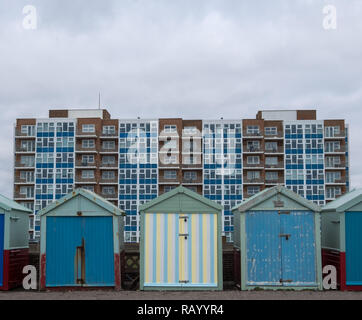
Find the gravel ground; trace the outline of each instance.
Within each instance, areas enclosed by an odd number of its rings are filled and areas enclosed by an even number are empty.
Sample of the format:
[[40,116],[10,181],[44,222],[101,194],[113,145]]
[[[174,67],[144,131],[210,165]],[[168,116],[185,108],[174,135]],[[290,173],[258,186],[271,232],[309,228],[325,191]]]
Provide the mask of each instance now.
[[293,299],[302,300],[362,300],[362,292],[352,292],[330,291],[321,292],[315,291],[256,291],[244,292],[237,290],[228,290],[220,292],[151,292],[129,291],[48,291],[45,292],[33,291],[13,290],[8,292],[0,292],[0,300],[197,300],[287,300]]

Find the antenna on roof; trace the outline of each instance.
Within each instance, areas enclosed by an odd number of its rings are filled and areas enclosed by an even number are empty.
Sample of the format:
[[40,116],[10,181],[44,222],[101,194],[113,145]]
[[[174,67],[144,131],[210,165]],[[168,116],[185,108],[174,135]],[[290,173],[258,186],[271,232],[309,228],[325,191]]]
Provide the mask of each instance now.
[[98,109],[100,109],[101,101],[101,94],[99,91],[99,102]]

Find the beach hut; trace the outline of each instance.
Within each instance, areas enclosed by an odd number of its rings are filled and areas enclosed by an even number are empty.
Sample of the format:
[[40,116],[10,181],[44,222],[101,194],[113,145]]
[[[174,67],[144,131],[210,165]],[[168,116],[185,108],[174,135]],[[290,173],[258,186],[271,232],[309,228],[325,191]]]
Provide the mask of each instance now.
[[32,214],[32,211],[11,200],[4,196],[0,195],[0,290],[7,290],[21,285],[24,275],[22,272],[24,266],[28,265],[29,257],[29,214]]
[[121,285],[120,272],[120,255],[123,250],[123,212],[111,203],[92,192],[82,189],[77,189],[48,206],[39,212],[41,220],[40,267],[40,289],[50,288],[105,287],[113,287],[119,290]]
[[141,206],[140,210],[141,228],[140,255],[140,290],[222,290],[223,286],[222,271],[221,213],[223,208],[218,204],[184,187],[180,186]]
[[335,200],[329,203],[322,208],[322,250],[323,266],[332,265],[336,267],[337,271],[337,282],[341,290],[362,290],[362,189],[357,189],[343,195]]
[[320,207],[282,186],[276,186],[264,190],[248,199],[239,205],[232,209],[234,216],[234,239],[236,268],[235,273],[236,282],[242,290],[249,290],[257,288],[270,289],[322,289],[320,230]]

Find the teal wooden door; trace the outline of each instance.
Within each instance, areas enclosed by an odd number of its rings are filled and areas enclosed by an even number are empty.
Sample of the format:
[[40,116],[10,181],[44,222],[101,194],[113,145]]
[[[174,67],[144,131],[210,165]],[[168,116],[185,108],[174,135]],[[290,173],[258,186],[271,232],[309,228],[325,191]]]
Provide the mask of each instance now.
[[0,288],[3,284],[3,268],[4,268],[3,264],[4,256],[3,252],[4,246],[4,231],[5,233],[4,226],[4,214],[0,214]]
[[346,284],[351,286],[356,285],[362,285],[362,236],[361,232],[362,220],[362,212],[345,212],[345,223],[346,245]]

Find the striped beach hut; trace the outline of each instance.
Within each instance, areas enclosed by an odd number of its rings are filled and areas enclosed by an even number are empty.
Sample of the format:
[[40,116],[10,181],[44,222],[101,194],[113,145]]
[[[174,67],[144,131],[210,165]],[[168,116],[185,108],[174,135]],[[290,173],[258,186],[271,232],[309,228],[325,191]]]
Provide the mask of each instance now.
[[222,253],[221,230],[221,218],[222,206],[184,187],[181,186],[145,204],[140,208],[141,222],[140,259],[140,290],[222,290],[223,286],[222,277]]

